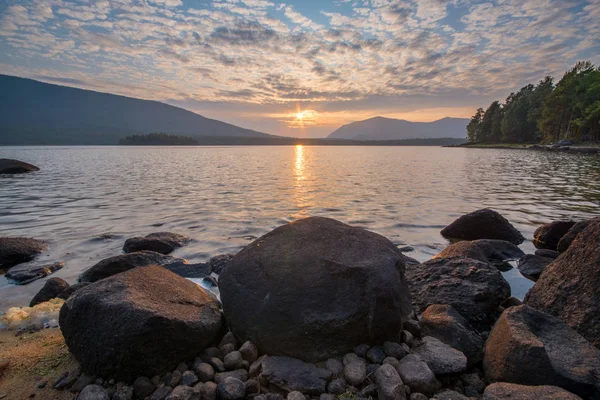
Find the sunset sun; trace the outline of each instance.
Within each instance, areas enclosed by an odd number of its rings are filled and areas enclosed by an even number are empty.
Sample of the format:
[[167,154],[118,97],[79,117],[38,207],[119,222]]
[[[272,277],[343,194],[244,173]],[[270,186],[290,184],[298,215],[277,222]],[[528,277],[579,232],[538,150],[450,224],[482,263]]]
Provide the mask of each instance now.
[[303,120],[304,116],[304,112],[299,112],[297,113],[296,114],[296,119],[300,121]]

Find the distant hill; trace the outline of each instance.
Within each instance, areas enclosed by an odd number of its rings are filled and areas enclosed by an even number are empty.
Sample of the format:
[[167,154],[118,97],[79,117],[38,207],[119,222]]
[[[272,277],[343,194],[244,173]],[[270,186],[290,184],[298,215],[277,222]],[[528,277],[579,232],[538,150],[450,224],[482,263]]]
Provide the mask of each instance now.
[[461,118],[445,118],[432,122],[412,122],[404,120],[379,117],[375,117],[370,119],[359,121],[344,125],[329,135],[328,139],[382,140],[424,139],[425,138],[458,138],[462,139],[466,137],[466,129],[469,119]]
[[0,75],[0,145],[117,145],[120,139],[128,135],[158,132],[195,137],[209,136],[214,137],[249,137],[272,138],[276,137],[204,117],[184,109],[158,102],[44,83],[34,80],[4,75]]

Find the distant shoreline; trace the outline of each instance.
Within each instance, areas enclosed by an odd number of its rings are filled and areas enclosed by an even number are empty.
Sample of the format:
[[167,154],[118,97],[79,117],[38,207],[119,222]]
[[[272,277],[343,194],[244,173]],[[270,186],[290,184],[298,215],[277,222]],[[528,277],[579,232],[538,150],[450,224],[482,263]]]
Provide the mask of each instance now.
[[600,145],[577,146],[577,145],[572,146],[552,147],[551,145],[529,144],[521,144],[509,143],[507,144],[463,144],[443,146],[446,147],[473,148],[482,149],[499,149],[522,150],[544,151],[553,152],[559,152],[583,154],[600,154]]

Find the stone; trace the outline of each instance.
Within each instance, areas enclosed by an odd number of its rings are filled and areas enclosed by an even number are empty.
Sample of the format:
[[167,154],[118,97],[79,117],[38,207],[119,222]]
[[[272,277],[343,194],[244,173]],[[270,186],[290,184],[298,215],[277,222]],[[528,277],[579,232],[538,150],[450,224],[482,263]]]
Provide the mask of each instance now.
[[367,376],[367,369],[365,363],[359,360],[348,363],[344,368],[344,377],[348,383],[354,386],[359,386],[363,383]]
[[84,387],[77,397],[78,400],[111,400],[107,392],[103,387],[96,385],[92,384]]
[[290,392],[287,396],[287,400],[306,400],[305,396],[300,392],[296,391],[292,391],[294,392]]
[[393,357],[387,357],[383,360],[382,364],[389,364],[396,368],[398,366],[399,362],[399,361],[397,358]]
[[224,372],[225,370],[225,368],[223,362],[218,358],[214,357],[209,360],[209,364],[212,365],[215,370],[216,371],[220,372]]
[[146,251],[152,251],[163,254],[168,254],[188,243],[191,240],[186,236],[174,233],[166,232],[159,232],[150,234],[144,237],[136,237],[127,239],[122,250],[126,253],[148,250]]
[[229,261],[230,262],[234,256],[233,254],[225,254],[221,255],[215,256],[209,259],[208,263],[211,268],[211,272],[220,275],[224,268],[229,265]]
[[376,397],[377,395],[377,385],[375,384],[371,384],[362,388],[358,394],[358,397],[366,398],[367,399],[371,398],[372,399]]
[[453,390],[450,390],[446,389],[442,391],[437,393],[433,396],[433,399],[440,400],[470,400],[470,399],[460,393]]
[[348,384],[345,379],[341,378],[336,378],[338,379],[333,379],[327,386],[327,392],[333,394],[340,395],[346,392],[348,387]]
[[507,220],[497,212],[490,209],[482,209],[462,216],[453,222],[441,231],[442,236],[449,238],[463,240],[494,239],[507,241],[517,245],[522,243],[525,239],[519,231]]
[[178,386],[181,380],[182,375],[180,371],[176,369],[170,375],[170,377],[168,381],[166,382],[168,386],[174,387]]
[[233,346],[234,351],[237,345],[237,340],[234,334],[230,331],[228,331],[223,337],[220,342],[219,347],[221,348],[226,345],[229,345]]
[[[149,266],[128,271],[100,280],[81,289],[64,303],[59,315],[59,323],[68,348],[86,372],[99,376],[108,376],[125,380],[130,380],[139,375],[154,376],[184,360],[191,359],[209,344],[221,330],[222,317],[216,298],[194,283],[158,266]],[[115,315],[119,315],[119,324],[115,323]]]
[[65,265],[61,262],[57,262],[55,263],[47,264],[29,263],[17,265],[11,268],[6,272],[5,277],[12,283],[19,285],[24,285],[45,277],[60,269]]
[[250,365],[248,370],[249,372],[249,376],[252,377],[258,376],[262,370],[262,362],[266,356],[264,355],[260,357]]
[[255,361],[258,357],[258,350],[255,344],[249,341],[247,341],[240,347],[239,351],[241,354],[244,360],[251,362]]
[[380,365],[378,364],[370,364],[368,365],[367,366],[367,376],[369,377],[374,376],[375,372],[379,369]]
[[122,386],[118,386],[115,391],[113,395],[112,400],[132,400],[133,398],[133,387],[124,385]]
[[194,372],[190,371],[186,371],[182,374],[181,379],[181,384],[184,385],[190,386],[194,386],[194,384],[198,382],[198,378]]
[[410,353],[410,349],[407,345],[394,342],[384,342],[383,348],[386,355],[390,357],[393,357],[399,360],[405,356]]
[[576,238],[565,252],[548,266],[538,280],[525,297],[525,303],[544,312],[554,315],[571,327],[596,346],[600,348],[600,325],[597,320],[600,313],[600,253],[600,216],[589,221],[588,225]]
[[214,400],[216,399],[217,389],[217,384],[213,382],[205,382],[198,390],[198,391],[201,397],[201,400]]
[[35,165],[24,162],[18,160],[10,159],[0,158],[0,174],[17,174],[31,172],[40,171],[39,167],[35,166]]
[[556,385],[586,398],[600,395],[600,351],[576,332],[556,318],[526,305],[506,309],[490,333],[486,344],[483,364],[487,380],[491,382],[499,381],[529,385]]
[[183,385],[180,385],[175,387],[167,397],[166,400],[200,400],[200,394],[195,390],[191,387]]
[[283,356],[269,356],[263,359],[261,377],[266,380],[269,384],[274,386],[285,392],[296,391],[311,395],[318,395],[326,391],[328,381],[332,376],[331,372],[326,369],[320,368],[297,359]]
[[233,344],[229,343],[227,343],[220,347],[220,349],[223,355],[226,356],[230,353],[234,351],[235,351],[235,347]]
[[510,400],[527,399],[560,400],[581,400],[581,397],[555,386],[545,385],[547,386],[537,386],[521,385],[510,383],[493,383],[486,388],[483,394],[482,400]]
[[536,248],[543,249],[557,250],[558,243],[563,236],[567,234],[570,229],[575,225],[574,221],[569,220],[567,221],[555,221],[549,224],[542,225],[535,230],[533,243]]
[[243,382],[247,380],[248,378],[248,371],[244,369],[238,369],[236,370],[224,372],[220,372],[215,374],[214,381],[218,384],[222,382],[226,379],[230,377],[236,378],[237,379]]
[[522,274],[531,279],[535,281],[538,279],[541,274],[550,263],[554,261],[554,259],[540,256],[536,255],[529,254],[518,260],[517,267]]
[[402,255],[392,242],[380,235],[327,218],[311,217],[282,226],[253,242],[238,253],[220,275],[219,286],[223,308],[229,327],[241,340],[250,340],[256,344],[261,353],[272,355],[284,355],[315,362],[343,354],[361,343],[375,343],[394,338],[412,310],[410,296],[404,275]]
[[154,384],[152,383],[150,379],[144,376],[139,376],[141,377],[136,378],[133,384],[133,392],[136,398],[143,399],[150,395],[154,392],[155,388]]
[[556,259],[560,254],[558,251],[546,249],[536,249],[534,253],[534,254],[538,256],[543,257],[554,259]]
[[367,360],[372,363],[379,364],[381,364],[386,356],[386,354],[381,346],[375,346],[371,348],[370,348],[368,352],[367,353]]
[[181,362],[177,365],[176,370],[177,370],[182,374],[188,370],[188,365],[185,363]]
[[442,374],[459,373],[465,371],[467,368],[467,357],[460,351],[455,349],[433,337],[426,336],[422,338],[422,344],[412,349],[412,354],[416,354],[424,361],[425,361],[433,373],[437,375]]
[[222,400],[243,400],[246,394],[245,391],[245,386],[243,382],[239,380],[232,377],[228,377],[222,382],[217,385],[217,397]]
[[365,360],[360,357],[355,353],[348,353],[343,356],[342,361],[345,367],[345,365],[347,365],[352,362],[357,361],[361,361],[366,362],[366,360]]
[[366,358],[367,354],[368,350],[369,352],[370,346],[367,344],[360,344],[354,348],[354,353],[358,356],[362,358]]
[[52,388],[60,390],[64,389],[68,389],[76,381],[79,376],[81,372],[79,368],[72,369],[74,370],[65,372],[54,381]]
[[207,363],[201,363],[195,368],[196,374],[200,382],[207,382],[213,379],[215,374],[214,368],[209,364]]
[[429,400],[429,398],[423,394],[419,393],[411,393],[409,399],[412,400]]
[[464,386],[464,392],[466,396],[471,397],[479,397],[480,393],[482,393],[485,388],[486,384],[480,377],[478,373],[466,373],[459,376]]
[[64,280],[60,278],[49,278],[46,282],[40,291],[34,296],[29,305],[31,307],[36,305],[50,300],[57,297],[64,291],[69,288],[69,284]]
[[395,368],[388,364],[384,364],[375,373],[375,380],[378,386],[377,392],[379,400],[406,400],[406,392],[404,388],[404,385],[398,373]]
[[250,379],[244,382],[246,392],[247,396],[249,394],[256,394],[260,392],[260,385],[258,381],[254,379]]
[[16,237],[7,238],[3,236],[0,240],[0,270],[5,270],[18,264],[19,264],[31,261],[48,247],[46,243],[32,238]]
[[411,319],[409,320],[404,322],[403,326],[404,330],[408,331],[409,332],[415,337],[419,338],[423,335],[421,335],[421,330],[419,322]]
[[328,393],[324,393],[320,395],[319,400],[337,400],[337,396]]
[[452,244],[433,258],[451,258],[455,257],[462,258],[469,258],[495,265],[502,265],[509,261],[517,260],[525,255],[521,249],[513,243],[503,240],[480,239],[471,241],[462,241]]
[[400,335],[400,338],[403,343],[404,344],[409,347],[409,348],[414,346],[415,342],[415,340],[413,336],[409,331],[403,330]]
[[242,354],[238,351],[233,351],[225,355],[224,360],[224,365],[226,370],[233,370],[243,368],[243,359]]
[[171,393],[173,389],[171,387],[167,386],[160,386],[154,391],[150,397],[150,400],[165,400]]
[[558,243],[557,247],[557,251],[561,253],[565,252],[569,247],[578,235],[587,227],[591,220],[584,220],[586,221],[581,221],[572,226],[566,234],[562,237]]
[[342,376],[343,374],[344,369],[344,365],[340,360],[331,358],[325,361],[325,368],[329,370],[331,372],[333,376]]
[[426,262],[417,267],[408,267],[406,271],[406,278],[409,284],[414,306],[421,313],[432,304],[450,304],[477,329],[489,329],[498,314],[498,306],[510,296],[510,287],[498,269],[486,263],[470,259],[434,259]]
[[413,391],[431,395],[440,389],[441,385],[429,367],[427,363],[422,360],[418,355],[410,354],[403,358],[399,363],[396,369],[404,384],[409,386],[412,392]]
[[475,365],[483,359],[483,354],[484,340],[471,326],[467,320],[457,311],[450,305],[435,304],[428,307],[422,315],[420,323],[422,331],[424,335],[434,337],[444,343],[462,352],[467,358],[469,366]]
[[505,309],[510,307],[522,305],[523,304],[522,301],[516,298],[511,296],[512,297],[507,298],[501,305],[502,308]]
[[94,384],[96,377],[82,373],[73,384],[70,388],[69,391],[73,393],[76,393],[82,391],[86,386]]

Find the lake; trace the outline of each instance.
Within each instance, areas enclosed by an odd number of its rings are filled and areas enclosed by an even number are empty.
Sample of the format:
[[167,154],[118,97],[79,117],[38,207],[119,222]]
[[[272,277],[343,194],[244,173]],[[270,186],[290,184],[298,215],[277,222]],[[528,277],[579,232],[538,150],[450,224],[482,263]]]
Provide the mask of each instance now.
[[[125,239],[159,231],[172,231],[190,236],[195,241],[172,254],[197,263],[216,255],[236,252],[256,238],[282,224],[309,216],[327,216],[380,233],[399,246],[411,246],[415,249],[406,255],[425,261],[449,244],[438,232],[460,215],[485,207],[492,208],[505,215],[530,240],[539,224],[562,218],[582,219],[597,215],[600,209],[600,157],[531,151],[425,147],[233,146],[229,147],[0,147],[0,158],[14,158],[35,164],[42,169],[36,173],[0,177],[0,236],[26,236],[48,241],[51,249],[37,260],[45,262],[63,261],[66,267],[52,275],[73,283],[81,272],[103,259],[120,253]],[[44,279],[25,286],[13,286],[0,276],[0,310],[17,305],[26,305],[43,285]],[[511,284],[513,294],[521,299],[532,284],[513,269],[503,274]],[[534,248],[529,240],[521,246],[526,252],[533,252]]]

